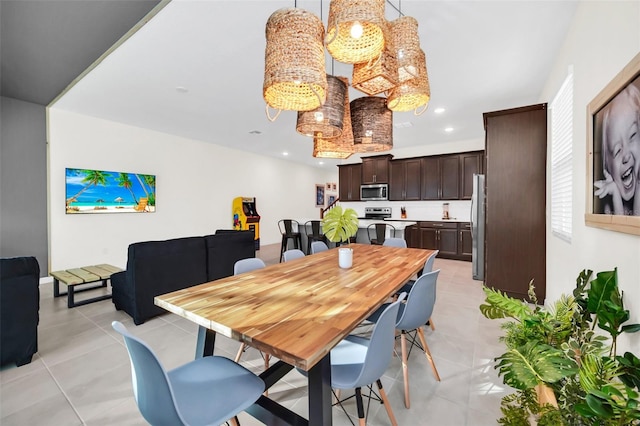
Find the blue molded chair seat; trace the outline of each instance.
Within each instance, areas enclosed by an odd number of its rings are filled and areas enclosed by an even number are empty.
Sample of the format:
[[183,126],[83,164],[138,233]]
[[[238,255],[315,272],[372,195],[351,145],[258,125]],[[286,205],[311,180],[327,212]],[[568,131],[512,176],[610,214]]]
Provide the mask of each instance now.
[[315,254],[329,249],[326,243],[325,243],[321,241],[315,241],[311,243],[311,254]]
[[376,383],[382,401],[392,424],[397,425],[395,418],[380,379],[386,370],[391,360],[394,343],[395,323],[399,307],[406,295],[402,293],[396,301],[385,306],[380,314],[369,339],[351,335],[343,340],[331,350],[331,387],[338,389],[355,389],[357,407],[360,424],[365,424],[364,406],[362,400],[361,387],[367,386],[371,389],[371,384]]
[[301,250],[297,249],[292,249],[285,251],[283,254],[283,258],[284,262],[290,261],[293,260],[300,258],[305,257],[305,253]]
[[119,321],[112,321],[112,327],[123,336],[131,361],[133,388],[135,398],[140,411],[146,421],[153,425],[218,425],[232,418],[253,404],[263,393],[265,385],[261,379],[245,368],[227,358],[215,356],[209,356],[197,359],[173,370],[166,371],[153,351],[146,343],[134,336]]
[[[405,398],[405,407],[410,408],[409,386],[408,369],[407,364],[408,360],[407,345],[407,335],[409,335],[411,345],[417,345],[416,340],[416,334],[419,339],[421,344],[421,348],[424,352],[427,359],[431,366],[434,375],[437,381],[440,381],[440,377],[429,349],[421,326],[425,324],[431,317],[435,303],[436,297],[436,286],[437,280],[440,270],[436,270],[422,275],[413,285],[405,303],[400,305],[398,310],[396,328],[401,331],[401,344]],[[377,324],[384,314],[386,308],[390,304],[384,304],[373,313],[367,320]]]
[[407,244],[405,240],[401,238],[393,237],[389,238],[386,238],[383,243],[382,245],[384,246],[388,246],[402,248],[407,248]]
[[[266,265],[262,259],[258,258],[246,258],[237,261],[234,265],[234,275],[238,275],[244,273],[250,272],[255,270],[264,268]],[[239,362],[242,355],[246,349],[246,345],[243,341],[240,346],[234,361]],[[265,370],[269,368],[270,360],[269,354],[263,354]]]

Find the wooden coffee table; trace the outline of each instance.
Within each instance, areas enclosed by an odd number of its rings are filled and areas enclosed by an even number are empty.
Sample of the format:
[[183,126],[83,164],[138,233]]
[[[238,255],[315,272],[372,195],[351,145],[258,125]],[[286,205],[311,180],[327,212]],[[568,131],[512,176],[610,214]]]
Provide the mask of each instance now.
[[[49,274],[54,278],[53,283],[53,287],[54,297],[59,297],[67,295],[67,302],[68,308],[79,306],[112,298],[111,294],[102,295],[92,298],[82,300],[76,302],[74,299],[75,293],[91,290],[103,287],[107,287],[107,281],[110,280],[112,274],[123,270],[119,268],[108,264],[99,264],[101,265],[87,266],[52,272]],[[60,293],[59,286],[60,281],[67,286],[67,293]],[[100,284],[77,289],[74,287],[82,285],[94,283],[101,282]]]

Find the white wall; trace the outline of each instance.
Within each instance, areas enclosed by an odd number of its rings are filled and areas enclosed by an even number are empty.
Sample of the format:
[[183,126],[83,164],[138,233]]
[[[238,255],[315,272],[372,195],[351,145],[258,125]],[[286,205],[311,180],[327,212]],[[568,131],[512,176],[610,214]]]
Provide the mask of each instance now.
[[[618,283],[624,294],[625,307],[631,311],[631,322],[640,323],[640,237],[585,226],[584,219],[586,200],[586,160],[587,156],[586,127],[586,106],[619,71],[640,51],[640,2],[636,1],[620,2],[580,2],[575,18],[541,97],[541,101],[550,102],[558,91],[567,74],[568,67],[573,65],[574,75],[573,171],[573,234],[571,243],[564,242],[550,233],[550,220],[547,220],[547,301],[554,301],[563,293],[570,294],[575,286],[575,280],[581,269],[591,269],[595,272],[618,268]],[[620,340],[619,354],[628,349],[640,354],[640,333],[623,336]],[[547,211],[550,211],[550,186],[547,185]],[[551,176],[549,167],[546,175]]]
[[[210,234],[221,228],[231,229],[231,204],[234,197],[256,197],[256,207],[261,216],[260,233],[262,245],[281,242],[276,222],[282,218],[320,218],[319,209],[315,207],[315,183],[337,182],[337,168],[331,167],[326,170],[306,166],[131,126],[50,108],[48,112],[49,142],[49,235],[50,271],[92,264],[109,263],[125,268],[128,245],[134,242]],[[156,174],[157,190],[157,212],[149,214],[101,214],[65,215],[65,167],[149,174]]]

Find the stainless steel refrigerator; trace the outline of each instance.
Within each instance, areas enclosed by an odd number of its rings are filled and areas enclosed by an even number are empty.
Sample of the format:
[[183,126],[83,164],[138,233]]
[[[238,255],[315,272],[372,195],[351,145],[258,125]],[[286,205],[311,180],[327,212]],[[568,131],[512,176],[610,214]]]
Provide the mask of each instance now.
[[484,276],[485,258],[484,254],[485,242],[485,176],[481,174],[473,174],[473,192],[471,202],[471,214],[472,250],[472,275],[474,280],[484,280]]

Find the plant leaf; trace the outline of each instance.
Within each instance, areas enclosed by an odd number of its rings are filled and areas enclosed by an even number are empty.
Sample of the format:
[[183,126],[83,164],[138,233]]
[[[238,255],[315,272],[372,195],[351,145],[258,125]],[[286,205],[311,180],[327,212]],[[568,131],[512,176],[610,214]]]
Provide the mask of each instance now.
[[553,383],[569,375],[577,373],[577,364],[560,350],[535,341],[531,341],[521,347],[512,349],[496,359],[500,361],[496,367],[504,378],[505,383],[517,389],[523,390],[532,388],[540,382]]
[[515,319],[522,320],[528,317],[532,314],[531,308],[527,304],[520,300],[510,297],[499,290],[495,290],[485,286],[482,288],[486,295],[485,304],[480,306],[481,313],[486,317],[490,319],[494,319],[511,317]]
[[337,205],[327,212],[326,212],[322,221],[322,227],[324,235],[332,242],[345,242],[349,240],[349,238],[356,234],[358,230],[358,220],[356,210],[349,208],[343,210],[341,206]]

